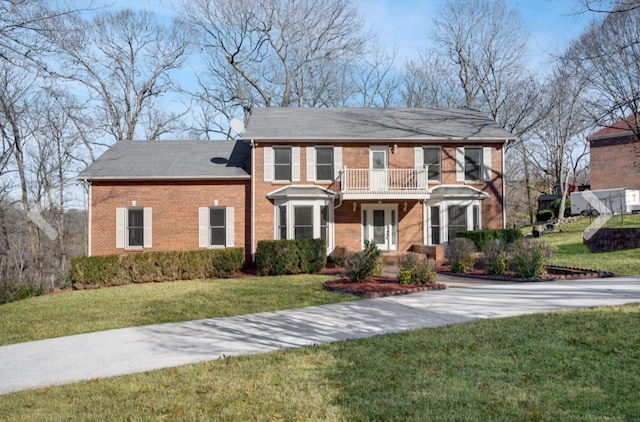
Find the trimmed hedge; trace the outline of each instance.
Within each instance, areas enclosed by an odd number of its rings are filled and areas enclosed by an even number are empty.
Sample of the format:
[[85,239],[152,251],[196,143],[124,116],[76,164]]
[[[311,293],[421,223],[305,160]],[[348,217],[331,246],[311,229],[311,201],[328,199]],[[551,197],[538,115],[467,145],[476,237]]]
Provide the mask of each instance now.
[[139,283],[207,278],[215,278],[228,277],[243,267],[244,259],[244,248],[226,248],[188,251],[153,252],[122,255],[111,255],[73,258],[71,262],[71,279],[73,288],[92,288]]
[[296,240],[262,240],[258,242],[256,253],[256,265],[258,274],[263,276],[272,275],[281,275],[319,272],[326,264],[326,245],[324,239],[298,239]]
[[511,229],[486,229],[471,231],[458,231],[456,237],[469,239],[473,241],[477,250],[482,250],[486,243],[494,240],[498,240],[502,243],[506,244],[510,244],[518,240],[523,238],[523,234],[521,230],[516,228]]

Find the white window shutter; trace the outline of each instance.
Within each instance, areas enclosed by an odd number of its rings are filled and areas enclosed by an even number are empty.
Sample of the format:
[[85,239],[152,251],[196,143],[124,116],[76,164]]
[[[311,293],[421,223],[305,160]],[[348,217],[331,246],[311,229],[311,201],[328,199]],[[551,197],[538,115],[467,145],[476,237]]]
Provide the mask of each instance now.
[[152,248],[152,209],[148,207],[145,207],[143,212],[144,217],[143,240],[143,248]]
[[274,153],[272,147],[263,147],[264,160],[264,164],[263,168],[264,172],[264,181],[273,181],[274,175]]
[[234,223],[234,207],[227,207],[225,211],[226,213],[225,217],[226,231],[226,247],[234,247],[235,226]]
[[126,208],[116,208],[116,248],[125,248],[125,237],[126,227],[125,223],[126,219]]
[[422,169],[424,166],[424,151],[422,147],[414,147],[414,168],[418,169]]
[[199,247],[204,248],[209,247],[209,207],[199,207]]
[[492,162],[492,147],[483,147],[482,156],[483,161],[482,170],[483,181],[487,181],[487,182],[492,180],[492,170],[491,166]]
[[417,188],[425,189],[427,185],[427,175],[424,169],[424,149],[421,147],[414,147],[414,168],[421,170],[418,174],[417,181]]
[[300,147],[293,147],[291,148],[292,158],[292,181],[300,181]]
[[311,182],[316,180],[316,152],[315,147],[311,146],[306,146],[306,180]]
[[340,175],[340,173],[342,169],[342,147],[338,146],[333,148],[334,154],[334,178],[337,179]]
[[465,154],[464,147],[456,147],[456,181],[465,181]]

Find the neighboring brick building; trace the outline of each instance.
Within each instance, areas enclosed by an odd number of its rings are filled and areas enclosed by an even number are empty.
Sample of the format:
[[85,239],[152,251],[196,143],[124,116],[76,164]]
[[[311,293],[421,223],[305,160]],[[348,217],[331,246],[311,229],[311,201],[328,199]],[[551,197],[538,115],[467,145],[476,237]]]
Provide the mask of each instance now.
[[592,190],[619,188],[629,188],[640,189],[640,143],[630,128],[631,121],[626,119],[618,122],[612,126],[604,128],[586,137],[590,145],[590,172],[591,180],[590,184]]
[[259,240],[304,237],[325,238],[329,254],[337,247],[360,249],[365,240],[373,240],[381,250],[409,250],[413,244],[441,244],[454,237],[457,231],[487,227],[500,228],[505,226],[503,170],[504,144],[514,137],[479,112],[463,109],[340,109],[265,108],[254,110],[243,141],[193,142],[119,142],[78,176],[90,183],[90,255],[137,250],[196,249],[200,247],[245,246],[248,256],[252,254]]

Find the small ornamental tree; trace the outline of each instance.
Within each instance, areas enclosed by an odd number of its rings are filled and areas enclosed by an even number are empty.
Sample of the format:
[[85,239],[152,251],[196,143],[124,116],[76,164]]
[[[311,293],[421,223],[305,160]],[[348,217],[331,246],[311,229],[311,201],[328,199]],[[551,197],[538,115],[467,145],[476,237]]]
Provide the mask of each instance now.
[[380,274],[382,269],[382,263],[380,259],[380,252],[375,243],[367,240],[364,244],[364,249],[359,252],[353,252],[348,254],[345,260],[345,266],[346,276],[354,283],[360,282],[371,276]]

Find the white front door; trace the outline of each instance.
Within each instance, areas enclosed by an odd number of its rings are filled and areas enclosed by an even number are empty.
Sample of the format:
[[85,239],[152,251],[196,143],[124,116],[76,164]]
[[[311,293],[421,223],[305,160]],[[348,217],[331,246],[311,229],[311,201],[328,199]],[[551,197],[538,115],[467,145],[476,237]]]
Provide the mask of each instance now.
[[370,147],[370,189],[375,190],[383,190],[387,188],[388,147],[384,146],[382,147]]
[[362,212],[363,236],[363,241],[368,240],[373,241],[380,250],[397,250],[397,205],[362,205]]

